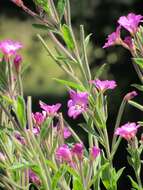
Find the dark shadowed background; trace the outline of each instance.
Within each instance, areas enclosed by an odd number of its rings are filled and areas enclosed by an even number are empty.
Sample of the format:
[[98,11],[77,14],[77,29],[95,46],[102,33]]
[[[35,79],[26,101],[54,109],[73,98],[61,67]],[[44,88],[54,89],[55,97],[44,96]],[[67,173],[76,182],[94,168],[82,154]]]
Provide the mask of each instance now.
[[[90,66],[92,70],[92,73],[95,73],[98,67],[104,63],[109,65],[104,75],[103,79],[112,79],[116,80],[118,87],[114,91],[109,93],[109,112],[110,110],[108,125],[109,136],[112,137],[115,120],[118,109],[122,99],[126,93],[133,89],[130,84],[139,83],[137,76],[133,68],[129,52],[121,47],[113,47],[105,50],[101,47],[104,45],[107,35],[114,31],[116,27],[116,20],[122,15],[126,15],[130,12],[132,12],[143,15],[143,0],[71,0],[72,14],[72,20],[75,31],[77,34],[79,31],[79,25],[84,23],[87,34],[92,33],[91,42],[89,46],[89,53]],[[77,120],[74,122],[67,117],[66,110],[66,104],[68,97],[66,89],[54,81],[53,78],[66,78],[65,74],[53,62],[47,55],[36,37],[36,33],[46,34],[41,31],[32,28],[32,23],[36,22],[27,15],[23,13],[21,9],[17,7],[8,0],[0,0],[0,40],[5,39],[14,39],[22,42],[24,46],[23,50],[21,51],[24,58],[23,63],[25,66],[29,66],[23,77],[24,91],[25,96],[29,95],[33,95],[33,111],[40,110],[38,105],[39,99],[44,101],[50,104],[60,102],[63,104],[62,110],[66,118],[70,122],[74,129],[74,131],[77,127],[79,132],[79,126],[77,126]],[[125,111],[122,123],[129,121],[136,121],[141,120],[143,115],[137,110],[128,105]],[[118,154],[116,155],[114,163],[117,168],[120,168],[126,165],[126,142],[122,142],[119,148]],[[132,170],[127,167],[119,185],[119,189],[130,190],[130,183],[126,175],[132,173]],[[136,101],[142,102],[142,95],[140,92],[138,98],[137,96]],[[23,1],[33,8],[32,1],[28,0]],[[86,141],[86,134],[80,131],[81,136]],[[47,39],[49,46],[53,47],[52,43]]]

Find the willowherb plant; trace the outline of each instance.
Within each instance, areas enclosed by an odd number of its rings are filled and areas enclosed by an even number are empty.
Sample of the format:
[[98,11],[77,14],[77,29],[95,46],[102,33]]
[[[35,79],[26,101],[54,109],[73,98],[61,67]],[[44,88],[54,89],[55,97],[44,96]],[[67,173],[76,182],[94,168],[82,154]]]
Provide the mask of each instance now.
[[[126,140],[128,144],[127,149],[128,153],[127,158],[129,163],[134,170],[136,178],[129,176],[132,185],[132,189],[143,190],[143,183],[141,179],[141,171],[142,163],[141,156],[143,148],[143,138],[138,139],[136,136],[138,129],[141,131],[142,121],[134,122],[129,122],[125,124],[121,124],[122,117],[125,107],[128,103],[143,111],[143,106],[131,100],[137,95],[136,90],[126,94],[120,106],[116,121],[111,145],[109,139],[107,130],[108,108],[108,90],[114,90],[117,86],[116,82],[112,80],[100,80],[99,76],[106,65],[101,66],[96,76],[92,76],[88,62],[87,49],[90,36],[85,37],[84,27],[80,25],[80,44],[76,39],[71,23],[70,4],[69,0],[34,0],[37,12],[34,12],[27,7],[22,0],[10,0],[33,17],[38,20],[38,24],[33,24],[34,27],[46,30],[48,36],[53,42],[55,49],[54,54],[39,34],[37,36],[41,42],[50,57],[69,75],[70,81],[59,79],[55,79],[60,83],[66,86],[68,90],[70,98],[67,103],[68,116],[75,119],[82,114],[85,122],[78,126],[87,132],[88,138],[88,146],[86,147],[80,138],[76,133],[77,127],[73,130],[63,117],[62,113],[60,112],[61,104],[49,105],[39,100],[39,105],[41,112],[32,113],[31,106],[31,97],[27,97],[24,101],[21,76],[22,74],[22,57],[18,52],[22,45],[18,42],[10,40],[5,40],[0,42],[0,50],[3,56],[0,62],[0,149],[0,185],[2,189],[11,190],[29,190],[30,188],[42,190],[101,190],[101,183],[108,190],[117,190],[118,186],[118,181],[125,167],[118,170],[114,167],[114,157],[122,138]],[[107,41],[103,47],[104,48],[115,45],[120,45],[129,50],[133,57],[133,65],[142,83],[143,81],[143,50],[142,46],[143,42],[142,38],[143,30],[139,25],[143,18],[143,16],[131,13],[126,16],[119,17],[117,30],[109,35]],[[121,29],[127,30],[130,35],[122,39],[121,37]],[[143,86],[135,84],[133,86],[142,91]],[[57,122],[55,126],[55,117]]]

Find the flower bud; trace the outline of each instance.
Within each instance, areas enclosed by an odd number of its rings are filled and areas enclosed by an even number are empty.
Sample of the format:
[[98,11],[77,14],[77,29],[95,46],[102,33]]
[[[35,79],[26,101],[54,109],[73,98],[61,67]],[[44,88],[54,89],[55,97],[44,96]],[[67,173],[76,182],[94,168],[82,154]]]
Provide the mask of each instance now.
[[18,6],[21,7],[23,6],[23,1],[21,0],[10,0]]
[[96,158],[100,153],[100,149],[97,147],[95,146],[91,148],[90,151],[90,156],[91,160],[95,160]]
[[17,73],[19,73],[21,67],[22,57],[20,55],[16,55],[14,59],[14,65]]
[[40,185],[41,183],[41,182],[38,176],[31,170],[29,170],[29,180],[33,183],[37,185]]
[[72,149],[72,151],[73,155],[77,156],[79,160],[82,160],[83,156],[83,148],[84,150],[83,144],[79,143],[76,143]]
[[136,96],[138,95],[136,91],[132,91],[132,92],[127,93],[124,98],[124,100],[128,101],[132,99]]

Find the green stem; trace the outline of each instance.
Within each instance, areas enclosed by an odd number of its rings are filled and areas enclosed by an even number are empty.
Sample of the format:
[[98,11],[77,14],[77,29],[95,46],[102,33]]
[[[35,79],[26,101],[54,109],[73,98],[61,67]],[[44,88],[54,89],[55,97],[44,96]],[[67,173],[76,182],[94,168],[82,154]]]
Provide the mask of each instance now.
[[[124,98],[121,104],[118,112],[116,121],[114,129],[114,131],[119,127],[122,117],[124,110],[127,102]],[[115,155],[114,147],[117,139],[117,136],[114,135],[113,137],[112,144],[111,148],[112,147],[111,149],[113,153],[113,150]]]
[[18,82],[18,87],[20,96],[23,96],[23,88],[22,81],[20,73],[17,74]]
[[105,143],[105,148],[108,160],[111,161],[111,156],[110,151],[109,140],[107,130],[105,127],[103,130]]
[[139,186],[140,188],[140,190],[143,190],[142,184],[140,176],[136,170],[135,172],[136,178]]
[[81,41],[83,52],[84,60],[84,64],[85,70],[87,77],[88,81],[91,80],[91,74],[88,61],[86,49],[84,40],[85,40],[84,26],[82,25],[80,26],[81,34]]

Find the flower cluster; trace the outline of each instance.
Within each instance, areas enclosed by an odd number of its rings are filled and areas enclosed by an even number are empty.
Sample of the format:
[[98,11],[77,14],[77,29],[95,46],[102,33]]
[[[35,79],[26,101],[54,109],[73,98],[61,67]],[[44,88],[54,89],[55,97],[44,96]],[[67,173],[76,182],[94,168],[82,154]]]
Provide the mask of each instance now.
[[[56,156],[57,160],[59,160],[61,162],[65,162],[71,165],[71,166],[75,166],[75,163],[77,159],[80,161],[82,161],[84,157],[84,148],[83,144],[79,143],[77,143],[73,145],[72,148],[69,148],[68,145],[65,144],[59,147],[56,151]],[[90,149],[90,158],[91,160],[95,160],[100,153],[100,149],[97,147],[95,146]]]
[[[119,25],[116,30],[116,31],[109,35],[107,39],[107,41],[103,47],[103,48],[107,48],[114,45],[121,45],[128,49],[133,50],[134,46],[133,48],[132,35],[133,37],[135,35],[138,30],[139,23],[143,21],[143,16],[141,15],[137,15],[133,13],[130,13],[126,16],[122,16],[118,19],[118,23]],[[121,28],[123,28],[127,30],[131,35],[132,36],[126,36],[124,40],[122,40],[120,34],[121,32]]]

